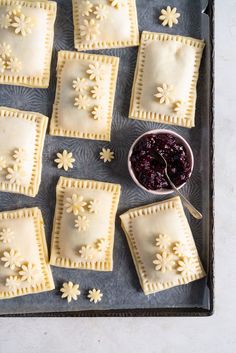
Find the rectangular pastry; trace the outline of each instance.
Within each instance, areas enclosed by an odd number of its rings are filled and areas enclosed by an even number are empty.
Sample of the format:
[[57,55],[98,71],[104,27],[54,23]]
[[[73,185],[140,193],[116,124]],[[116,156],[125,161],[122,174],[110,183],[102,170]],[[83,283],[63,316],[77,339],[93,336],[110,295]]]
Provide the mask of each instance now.
[[135,0],[73,0],[74,39],[75,43],[75,48],[80,51],[87,50],[111,48],[135,46],[139,46],[139,36],[136,5]]
[[102,271],[112,271],[113,267],[113,251],[115,224],[116,215],[120,194],[120,185],[88,180],[79,180],[62,177],[60,177],[56,190],[57,200],[54,221],[51,250],[51,257],[50,261],[51,265],[68,268],[93,270]]
[[43,150],[48,118],[38,113],[22,111],[5,107],[0,107],[0,191],[18,193],[33,197],[37,195],[41,181],[42,159],[42,154]]
[[118,70],[119,58],[115,57],[65,51],[60,51],[58,55],[57,76],[57,86],[50,131],[51,135],[92,139],[97,140],[110,140],[110,134],[113,108]]
[[51,61],[54,33],[54,24],[56,16],[57,5],[56,2],[46,1],[34,1],[0,0],[0,83],[5,84],[33,87],[46,88],[49,86]]
[[171,199],[131,210],[121,216],[122,227],[125,233],[135,265],[142,289],[146,295],[157,292],[176,286],[188,283],[199,279],[205,276],[205,272],[202,266],[190,228],[179,197],[175,197]]
[[196,89],[203,50],[205,45],[202,40],[186,37],[159,33],[143,32],[138,57],[133,86],[129,117],[135,119],[150,121],[181,126],[190,128],[195,126],[195,110],[197,93]]
[[54,289],[54,284],[48,260],[48,256],[44,228],[44,224],[41,212],[38,208],[30,208],[11,211],[1,212],[0,215],[0,299],[6,299],[24,295],[49,291]]

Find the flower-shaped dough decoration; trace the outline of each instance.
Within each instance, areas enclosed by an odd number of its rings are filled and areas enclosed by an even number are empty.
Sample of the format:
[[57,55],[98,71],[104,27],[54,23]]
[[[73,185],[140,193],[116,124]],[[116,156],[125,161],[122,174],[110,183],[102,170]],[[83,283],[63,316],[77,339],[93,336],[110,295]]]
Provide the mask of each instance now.
[[15,292],[20,285],[21,282],[19,277],[15,276],[8,276],[10,277],[6,278],[6,282],[5,284],[8,289],[13,292]]
[[160,271],[163,273],[164,273],[168,271],[172,271],[173,267],[175,263],[173,256],[173,254],[164,251],[162,254],[156,254],[156,258],[153,262],[154,266],[155,264],[155,269],[156,271]]
[[23,36],[25,36],[28,34],[32,33],[33,22],[32,21],[31,17],[26,16],[23,14],[18,15],[20,16],[14,16],[14,17],[11,24],[12,27],[15,28],[15,34],[19,34]]
[[188,277],[194,274],[195,274],[196,270],[195,264],[194,263],[192,259],[193,258],[184,257],[182,260],[178,261],[178,264],[177,271],[180,272],[183,277]]
[[86,0],[84,1],[80,1],[79,6],[79,10],[81,14],[84,18],[86,16],[89,17],[93,10],[93,5],[90,1]]
[[2,14],[0,17],[0,28],[3,29],[8,29],[10,26],[12,21],[9,15],[7,14]]
[[96,106],[94,106],[92,113],[93,119],[96,120],[102,120],[104,116],[104,110],[102,106],[100,105]]
[[94,80],[96,81],[100,81],[104,80],[105,72],[105,67],[101,64],[98,62],[94,62],[96,63],[89,64],[89,67],[86,72],[89,76],[89,78],[92,82]]
[[80,290],[79,289],[79,284],[74,284],[70,281],[67,283],[63,283],[63,287],[59,290],[62,292],[61,298],[66,298],[69,304],[72,300],[77,300],[79,295],[81,294]]
[[103,292],[102,294],[101,292],[98,288],[98,290],[94,289],[90,290],[89,289],[88,299],[90,299],[90,302],[94,302],[95,304],[101,301],[103,296]]
[[97,35],[100,33],[99,29],[100,25],[93,19],[89,19],[91,20],[84,19],[83,23],[80,27],[80,33],[81,37],[83,37],[88,41],[96,39]]
[[158,99],[160,104],[170,104],[173,99],[173,93],[174,87],[175,86],[164,83],[162,86],[158,86],[157,88],[157,92],[154,96]]
[[114,153],[114,152],[109,149],[106,149],[104,147],[100,153],[100,159],[104,161],[104,163],[110,162],[115,158]]
[[4,242],[3,243],[3,244],[7,244],[11,243],[14,239],[15,238],[14,236],[14,232],[9,228],[4,228],[0,230],[0,241]]
[[106,240],[102,238],[103,239],[99,239],[96,244],[96,246],[98,250],[98,251],[103,253],[105,252],[107,248],[107,244]]
[[100,4],[96,6],[95,7],[94,14],[97,20],[103,20],[107,18],[108,14],[108,9],[106,5],[104,4]]
[[3,252],[3,257],[1,257],[1,261],[4,262],[4,267],[8,267],[12,270],[13,270],[17,267],[20,267],[23,259],[22,258],[20,254],[17,250],[11,249],[11,250]]
[[85,216],[78,216],[76,220],[75,221],[75,228],[77,228],[78,232],[82,232],[86,231],[89,227],[90,221],[89,223],[89,219]]
[[[6,159],[4,157],[0,156],[0,172],[6,168],[7,166]],[[1,60],[0,58],[0,62],[1,64]]]
[[88,88],[87,83],[85,78],[78,78],[74,80],[73,79],[73,83],[72,86],[76,92],[81,92],[79,93],[84,94],[86,92],[87,88]]
[[187,103],[180,100],[178,101],[176,101],[174,105],[174,111],[177,115],[178,116],[182,117],[183,116],[186,114],[187,107],[188,107]]
[[87,204],[87,202],[85,202],[83,196],[80,196],[76,194],[73,194],[71,198],[66,198],[66,202],[65,206],[67,214],[68,213],[72,213],[76,216],[80,213],[84,213],[85,211],[85,207]]
[[87,246],[82,246],[82,247],[79,251],[79,255],[80,255],[82,259],[86,261],[93,260],[94,256],[94,248],[90,245],[85,245]]
[[168,235],[164,234],[158,234],[157,238],[156,239],[156,247],[160,248],[162,250],[167,250],[171,243],[171,241]]
[[58,169],[64,168],[63,169],[66,171],[70,170],[68,169],[71,168],[72,170],[73,166],[74,161],[75,163],[75,158],[74,160],[72,152],[69,152],[65,150],[61,153],[57,153],[57,157],[59,157],[54,160],[58,165]]
[[13,56],[12,55],[12,50],[10,45],[4,42],[2,43],[0,43],[0,73],[3,73],[8,70],[9,71],[14,74],[17,73],[19,73],[22,69],[22,64],[19,59]]
[[89,213],[95,213],[95,214],[99,213],[99,212],[101,205],[100,201],[98,200],[91,200],[90,202],[89,200],[88,207]]
[[125,6],[126,3],[125,0],[109,0],[111,6],[117,9],[121,9],[120,8]]
[[87,110],[87,109],[89,105],[88,97],[85,95],[80,95],[77,97],[75,97],[74,106],[78,108],[80,110]]
[[178,24],[178,18],[180,17],[180,13],[177,13],[177,9],[176,7],[172,8],[169,6],[166,7],[168,8],[161,10],[161,14],[159,18],[162,22],[163,27],[168,25],[171,29],[172,28],[174,24]]
[[7,168],[7,173],[6,178],[9,182],[11,184],[22,185],[23,181],[24,183],[25,173],[21,165],[17,164],[15,164],[11,167]]
[[19,274],[21,277],[21,281],[25,281],[29,284],[34,288],[37,284],[38,283],[39,271],[35,264],[29,263],[28,263],[21,266],[21,271],[20,269]]

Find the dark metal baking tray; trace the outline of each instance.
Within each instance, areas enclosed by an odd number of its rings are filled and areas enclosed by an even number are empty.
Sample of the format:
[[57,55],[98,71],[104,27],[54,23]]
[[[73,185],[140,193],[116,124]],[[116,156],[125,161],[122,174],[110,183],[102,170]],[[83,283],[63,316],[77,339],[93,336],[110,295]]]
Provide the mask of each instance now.
[[[152,295],[146,296],[142,293],[128,247],[120,226],[118,216],[130,208],[161,200],[138,189],[129,177],[126,162],[129,147],[138,135],[157,127],[165,128],[165,125],[131,120],[127,118],[138,48],[128,48],[98,51],[98,53],[117,56],[121,58],[113,118],[111,143],[96,142],[91,140],[83,140],[51,137],[47,136],[44,150],[42,182],[38,196],[34,199],[28,197],[4,193],[0,193],[0,211],[25,207],[38,206],[42,209],[49,249],[55,205],[55,187],[60,175],[82,178],[94,179],[121,183],[123,191],[117,217],[114,254],[114,271],[110,273],[96,273],[89,271],[69,270],[52,267],[56,290],[51,292],[21,297],[9,300],[0,301],[0,315],[6,316],[207,316],[213,314],[214,298],[214,275],[213,271],[214,255],[213,237],[214,229],[214,0],[173,0],[169,0],[168,4],[163,0],[137,0],[137,4],[140,30],[171,33],[202,38],[207,41],[200,72],[196,118],[196,127],[190,130],[178,127],[167,127],[185,136],[193,148],[196,162],[193,176],[183,190],[190,199],[204,214],[203,222],[196,221],[188,216],[199,253],[207,273],[207,278]],[[73,26],[71,0],[58,0],[58,14],[56,24],[51,81],[49,89],[36,89],[8,86],[0,86],[0,104],[20,109],[40,112],[50,117],[55,94],[56,78],[55,74],[57,51],[62,49],[73,50]],[[59,289],[62,283],[68,279],[80,284],[83,292],[78,301],[69,305],[60,298]],[[160,10],[167,5],[176,6],[181,13],[180,23],[171,30],[161,26],[158,20]],[[57,170],[53,162],[56,152],[65,149],[72,151],[76,158],[76,166],[69,174]],[[92,287],[100,287],[104,294],[104,300],[96,307],[86,299],[86,291]],[[97,157],[102,146],[110,146],[115,152],[116,160],[108,166],[103,164]]]

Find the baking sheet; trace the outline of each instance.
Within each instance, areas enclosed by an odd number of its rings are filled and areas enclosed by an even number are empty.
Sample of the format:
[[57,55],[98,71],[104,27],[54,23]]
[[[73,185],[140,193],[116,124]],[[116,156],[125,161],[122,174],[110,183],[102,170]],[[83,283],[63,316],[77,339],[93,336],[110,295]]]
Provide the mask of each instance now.
[[[200,72],[196,118],[196,127],[190,130],[184,128],[127,119],[138,48],[127,48],[98,51],[99,54],[119,56],[121,58],[113,117],[111,144],[89,140],[62,138],[47,136],[44,150],[42,182],[38,196],[34,198],[0,192],[0,211],[36,206],[41,207],[44,219],[49,250],[55,204],[55,188],[60,175],[120,183],[122,187],[122,194],[117,215],[114,254],[114,271],[110,273],[64,269],[52,267],[56,290],[45,293],[20,297],[15,299],[0,301],[0,315],[31,314],[63,314],[110,315],[203,315],[210,314],[212,310],[212,170],[212,138],[211,103],[212,99],[211,26],[208,16],[203,13],[207,6],[207,0],[169,0],[168,4],[163,0],[136,0],[137,4],[140,30],[186,35],[204,39],[207,45],[204,54]],[[119,215],[131,208],[161,200],[162,198],[151,195],[135,186],[128,173],[127,164],[127,154],[132,143],[141,134],[151,129],[167,127],[185,137],[192,147],[195,158],[195,168],[191,179],[183,189],[184,193],[190,200],[204,215],[203,221],[195,220],[187,214],[201,259],[208,274],[207,278],[148,296],[144,295],[141,289],[128,246],[120,225]],[[58,0],[58,13],[56,23],[51,83],[49,89],[34,89],[0,85],[0,104],[19,109],[40,112],[50,117],[55,94],[56,78],[55,74],[57,55],[57,51],[62,49],[73,50],[73,25],[71,0]],[[180,23],[172,29],[162,27],[158,20],[160,10],[168,5],[176,6],[181,14]],[[61,300],[59,289],[62,283],[69,280],[80,284],[82,294],[77,301],[68,305],[66,300]],[[57,152],[65,149],[72,151],[76,159],[75,168],[68,173],[57,169],[53,161]],[[93,288],[100,288],[104,295],[102,302],[95,306],[86,299],[87,290]],[[99,160],[99,153],[102,147],[109,147],[115,152],[116,158],[111,164],[106,165]]]

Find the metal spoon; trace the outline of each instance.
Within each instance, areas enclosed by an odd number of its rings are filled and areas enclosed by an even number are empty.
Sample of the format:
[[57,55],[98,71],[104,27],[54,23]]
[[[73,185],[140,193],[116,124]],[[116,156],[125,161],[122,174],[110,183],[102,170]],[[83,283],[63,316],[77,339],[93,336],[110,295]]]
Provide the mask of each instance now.
[[168,165],[166,159],[159,153],[157,154],[161,157],[165,164],[165,174],[168,181],[172,188],[181,198],[184,205],[189,211],[191,215],[195,218],[199,220],[203,218],[202,214],[186,199],[184,195],[179,191],[171,180],[168,174]]

